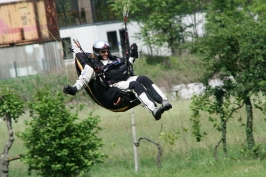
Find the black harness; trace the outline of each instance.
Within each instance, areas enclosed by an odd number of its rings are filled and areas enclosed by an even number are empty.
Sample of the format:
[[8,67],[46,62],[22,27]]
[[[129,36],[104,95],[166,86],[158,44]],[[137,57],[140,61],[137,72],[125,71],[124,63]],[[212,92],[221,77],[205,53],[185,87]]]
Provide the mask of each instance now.
[[[131,75],[132,71],[130,66],[132,66],[125,61],[121,61],[115,65],[114,64],[104,68],[101,72],[96,72],[98,67],[103,67],[103,63],[96,59],[89,58],[90,53],[86,53],[87,57],[84,55],[85,53],[76,53],[75,62],[76,70],[79,77],[81,73],[86,64],[93,68],[97,74],[96,78],[90,81],[85,89],[88,94],[95,102],[101,106],[114,112],[123,112],[127,110],[140,104],[138,100],[132,92],[126,92],[119,89],[115,87],[111,87],[108,85],[112,82],[115,82],[128,79],[127,78]],[[121,98],[121,102],[117,105],[113,104],[119,99],[117,98]],[[113,63],[116,62],[117,58],[113,58]],[[124,74],[125,71],[128,74]],[[121,75],[122,76],[116,76]]]
[[[96,73],[96,79],[102,84],[107,87],[111,84],[113,84],[120,81],[124,81],[128,79],[129,77],[133,75],[133,68],[131,63],[130,63],[126,60],[122,58],[118,58],[114,56],[111,56],[110,59],[112,62],[112,63],[105,65],[99,60],[98,59],[90,58],[89,57],[83,58],[86,60],[84,64],[87,64],[93,68]],[[87,56],[90,54],[86,54]]]
[[100,61],[97,59],[93,59],[92,57],[91,61],[93,65],[93,68],[101,68],[100,72],[96,70],[97,78],[98,76],[101,80],[103,79],[105,80],[104,83],[108,83],[108,85],[113,84],[120,81],[124,81],[128,79],[132,74],[132,67],[130,67],[129,63],[123,59],[115,57],[111,58],[112,62],[113,63],[105,65]]

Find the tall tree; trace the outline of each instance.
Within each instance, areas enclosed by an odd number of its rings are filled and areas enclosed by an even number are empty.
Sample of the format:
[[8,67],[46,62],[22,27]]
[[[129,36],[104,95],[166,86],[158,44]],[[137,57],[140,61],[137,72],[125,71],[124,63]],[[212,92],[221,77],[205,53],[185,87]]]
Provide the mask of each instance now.
[[0,118],[2,118],[6,124],[9,137],[7,142],[2,153],[0,155],[0,176],[3,177],[7,177],[8,175],[9,167],[9,163],[14,160],[20,159],[22,155],[17,155],[13,156],[9,155],[9,151],[11,148],[15,140],[14,135],[12,123],[13,119],[16,123],[19,117],[19,116],[23,114],[24,113],[23,106],[23,102],[21,98],[20,98],[18,94],[11,90],[3,87],[1,87],[0,90]]
[[256,96],[266,87],[266,68],[264,67],[266,62],[266,49],[265,45],[266,41],[266,21],[262,18],[264,14],[250,10],[256,9],[254,3],[248,3],[245,1],[236,1],[230,0],[226,1],[218,0],[214,0],[211,8],[207,15],[208,22],[206,25],[206,37],[198,40],[195,46],[204,56],[204,61],[206,65],[205,76],[205,82],[207,85],[207,80],[215,76],[220,78],[225,83],[222,87],[226,94],[236,98],[239,102],[243,102],[247,113],[246,128],[247,145],[248,149],[252,151],[255,146],[255,142],[253,134],[253,111],[254,103],[251,98]]
[[[204,1],[202,0],[195,1],[179,0],[171,0],[167,1],[161,0],[138,0],[131,4],[130,10],[130,14],[131,18],[137,21],[141,27],[141,33],[140,31],[139,36],[149,47],[151,55],[154,53],[153,48],[163,47],[168,48],[170,53],[174,55],[178,54],[181,44],[185,42],[189,34],[191,33],[186,30],[192,26],[193,26],[193,23],[184,23],[183,18],[189,14],[196,11],[195,9],[202,9],[204,5],[200,4]],[[122,8],[125,0],[116,0],[113,6],[113,10],[117,12],[121,17]]]

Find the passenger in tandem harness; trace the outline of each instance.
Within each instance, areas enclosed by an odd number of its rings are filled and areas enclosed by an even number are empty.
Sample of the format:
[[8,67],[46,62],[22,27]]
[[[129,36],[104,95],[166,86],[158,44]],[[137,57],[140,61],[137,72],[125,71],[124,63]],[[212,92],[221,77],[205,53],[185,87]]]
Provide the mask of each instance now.
[[[165,111],[173,108],[163,93],[147,76],[133,76],[133,67],[132,65],[138,56],[137,45],[132,43],[131,48],[131,53],[128,60],[111,55],[109,43],[100,39],[93,44],[93,54],[81,53],[76,54],[75,62],[78,76],[79,76],[74,86],[64,86],[63,92],[67,94],[74,95],[79,91],[84,88],[94,101],[101,106],[112,111],[117,112],[125,111],[142,103],[152,114],[157,121]],[[156,102],[163,105],[158,108]]]

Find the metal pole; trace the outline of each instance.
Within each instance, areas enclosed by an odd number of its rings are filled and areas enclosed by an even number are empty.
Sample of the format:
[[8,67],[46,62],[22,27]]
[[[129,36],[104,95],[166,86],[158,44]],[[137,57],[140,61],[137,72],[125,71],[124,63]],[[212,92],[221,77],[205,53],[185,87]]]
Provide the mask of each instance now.
[[131,111],[131,115],[132,131],[132,135],[134,143],[133,144],[134,156],[135,168],[135,172],[138,172],[139,167],[138,164],[138,156],[136,142],[137,144],[136,133],[136,128],[134,116],[134,110],[132,107]]
[[14,64],[15,74],[17,78],[18,76],[17,70],[16,61],[14,61]]
[[46,71],[46,62],[44,58],[42,58],[42,63],[43,67],[44,68],[42,69],[44,74]]

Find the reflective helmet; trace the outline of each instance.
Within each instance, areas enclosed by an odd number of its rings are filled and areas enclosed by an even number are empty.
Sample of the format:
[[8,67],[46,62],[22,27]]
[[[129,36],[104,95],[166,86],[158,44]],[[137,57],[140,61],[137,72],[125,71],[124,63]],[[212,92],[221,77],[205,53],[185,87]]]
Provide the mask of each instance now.
[[93,53],[97,58],[101,59],[101,55],[99,53],[100,50],[106,50],[107,48],[108,52],[108,55],[110,55],[110,50],[109,52],[110,47],[109,43],[103,40],[100,40],[96,41],[93,45]]

